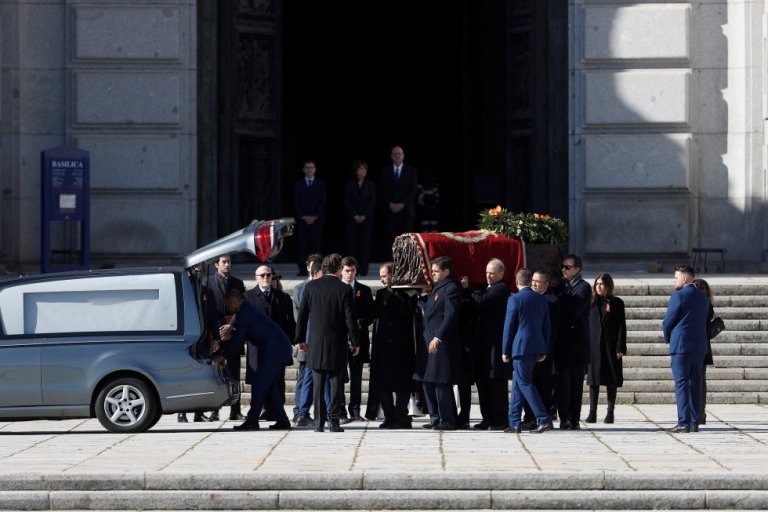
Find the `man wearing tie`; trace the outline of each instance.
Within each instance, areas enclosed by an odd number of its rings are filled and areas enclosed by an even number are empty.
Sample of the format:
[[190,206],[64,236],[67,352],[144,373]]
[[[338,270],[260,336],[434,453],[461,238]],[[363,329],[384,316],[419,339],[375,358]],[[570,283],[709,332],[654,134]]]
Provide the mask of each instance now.
[[315,177],[316,169],[316,163],[312,160],[305,160],[303,166],[304,178],[296,181],[294,185],[293,196],[296,224],[296,233],[298,241],[298,276],[307,276],[306,261],[310,253],[321,252],[322,226],[324,222],[326,201],[326,186],[323,181]]
[[382,208],[382,221],[384,229],[384,242],[387,248],[387,252],[391,250],[391,245],[395,237],[400,234],[412,231],[415,215],[415,201],[417,190],[417,176],[416,169],[404,163],[404,151],[400,146],[394,146],[391,152],[392,165],[382,169],[378,187]]

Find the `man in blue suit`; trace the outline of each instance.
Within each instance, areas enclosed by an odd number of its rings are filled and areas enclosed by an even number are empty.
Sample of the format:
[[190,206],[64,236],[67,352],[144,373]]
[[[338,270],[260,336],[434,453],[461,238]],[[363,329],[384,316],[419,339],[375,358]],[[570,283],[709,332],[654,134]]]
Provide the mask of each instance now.
[[[245,381],[251,385],[251,405],[244,423],[233,428],[237,430],[259,430],[259,414],[267,401],[276,415],[276,422],[268,428],[275,430],[290,430],[290,422],[285,411],[278,386],[279,380],[283,374],[285,367],[291,359],[292,346],[290,340],[280,326],[259,309],[251,305],[240,290],[232,289],[225,296],[227,309],[236,314],[233,328],[222,335],[222,339],[231,337],[224,347],[222,355],[224,359],[239,358],[243,344],[247,341],[251,345],[247,353],[247,365]],[[221,357],[217,357],[217,362],[221,362]]]
[[692,283],[695,277],[693,267],[686,265],[676,267],[674,279],[677,292],[671,296],[663,324],[664,340],[670,345],[671,367],[675,383],[675,395],[678,414],[678,424],[669,431],[676,433],[698,432],[699,426],[698,414],[700,397],[701,375],[704,358],[707,352],[707,343],[706,322],[708,311],[708,301],[706,295],[698,291]]
[[520,291],[508,299],[503,335],[502,358],[505,362],[513,361],[513,377],[509,415],[509,427],[504,431],[510,433],[521,433],[521,415],[524,399],[531,406],[538,422],[537,428],[530,432],[541,433],[552,429],[552,422],[547,409],[533,382],[533,370],[537,362],[544,360],[549,352],[549,345],[551,326],[549,316],[549,306],[545,297],[531,289],[532,271],[523,267],[516,273],[516,283]]

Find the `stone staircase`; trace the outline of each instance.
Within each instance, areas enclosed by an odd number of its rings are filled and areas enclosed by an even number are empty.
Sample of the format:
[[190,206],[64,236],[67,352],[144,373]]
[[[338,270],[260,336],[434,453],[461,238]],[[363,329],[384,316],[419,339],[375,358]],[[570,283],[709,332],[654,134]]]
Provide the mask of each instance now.
[[[768,403],[768,287],[752,284],[738,285],[714,285],[716,315],[721,316],[726,324],[726,330],[712,341],[715,365],[707,368],[708,403]],[[624,386],[619,389],[617,400],[621,403],[653,404],[674,403],[674,385],[669,363],[668,346],[664,343],[661,325],[672,289],[671,285],[632,284],[617,286],[616,295],[624,300],[627,308],[628,354],[624,359]],[[297,366],[286,368],[286,403],[292,406]],[[368,371],[366,366],[363,385],[363,404],[367,403]],[[243,403],[249,404],[249,386],[244,386]],[[477,404],[477,395],[473,387],[473,403]],[[588,404],[588,396],[585,388],[584,401]],[[606,399],[601,389],[601,402]]]

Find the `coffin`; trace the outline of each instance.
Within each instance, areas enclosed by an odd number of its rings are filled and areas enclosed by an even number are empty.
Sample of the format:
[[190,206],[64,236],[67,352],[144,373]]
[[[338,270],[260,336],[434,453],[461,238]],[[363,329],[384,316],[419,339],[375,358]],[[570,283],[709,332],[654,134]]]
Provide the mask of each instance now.
[[393,244],[393,285],[415,287],[432,288],[430,271],[432,259],[442,256],[450,256],[454,265],[453,275],[458,277],[466,274],[471,288],[480,288],[486,285],[485,271],[486,265],[490,259],[497,258],[504,262],[506,268],[504,279],[511,291],[517,291],[514,276],[520,268],[527,267],[535,271],[543,270],[549,273],[552,280],[550,284],[554,286],[560,285],[560,253],[557,246],[545,244],[527,244],[519,239],[483,230],[456,233],[452,232],[436,233],[408,233],[397,236]]

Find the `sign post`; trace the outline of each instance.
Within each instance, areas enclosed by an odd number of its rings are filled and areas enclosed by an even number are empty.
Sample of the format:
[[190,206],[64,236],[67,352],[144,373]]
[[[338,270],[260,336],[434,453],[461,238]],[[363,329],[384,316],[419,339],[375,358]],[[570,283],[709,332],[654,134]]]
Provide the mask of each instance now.
[[86,269],[90,268],[90,208],[89,185],[90,163],[89,152],[77,148],[63,146],[41,151],[42,195],[41,200],[42,228],[41,251],[41,264],[43,273]]

